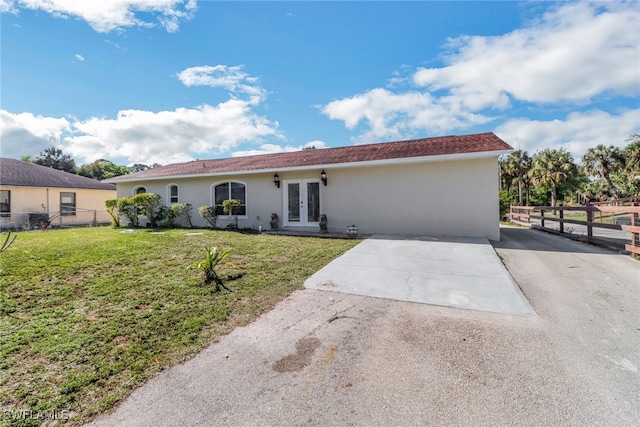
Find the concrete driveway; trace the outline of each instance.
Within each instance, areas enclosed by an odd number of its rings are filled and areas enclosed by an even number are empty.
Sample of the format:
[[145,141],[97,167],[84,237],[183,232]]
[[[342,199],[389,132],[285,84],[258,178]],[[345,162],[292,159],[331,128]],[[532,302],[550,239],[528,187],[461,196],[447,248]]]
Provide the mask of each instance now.
[[533,230],[504,228],[501,241],[493,245],[537,314],[525,316],[455,308],[344,293],[306,289],[297,291],[249,326],[239,328],[187,362],[166,371],[135,392],[114,413],[93,423],[97,426],[329,426],[503,425],[526,426],[598,425],[639,425],[640,350],[640,264],[631,258]]
[[326,290],[398,300],[509,314],[532,315],[533,310],[486,238],[454,238],[396,235],[374,235],[359,244],[317,272],[304,283],[307,289]]

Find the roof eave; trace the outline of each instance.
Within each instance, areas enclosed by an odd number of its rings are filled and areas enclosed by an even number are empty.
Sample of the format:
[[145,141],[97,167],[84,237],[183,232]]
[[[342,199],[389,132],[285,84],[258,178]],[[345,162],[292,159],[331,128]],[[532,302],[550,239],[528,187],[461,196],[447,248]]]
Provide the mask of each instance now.
[[122,176],[101,181],[101,182],[114,184],[134,182],[167,180],[191,178],[213,177],[220,176],[244,174],[242,175],[290,171],[300,171],[325,168],[346,168],[376,166],[396,165],[416,163],[423,163],[464,160],[496,157],[513,152],[513,149],[505,149],[503,150],[495,150],[465,153],[408,157],[388,159],[338,163],[317,163],[312,165],[296,166],[280,168],[267,168],[251,170],[244,170],[217,172],[197,174],[184,174],[132,179],[120,179]]

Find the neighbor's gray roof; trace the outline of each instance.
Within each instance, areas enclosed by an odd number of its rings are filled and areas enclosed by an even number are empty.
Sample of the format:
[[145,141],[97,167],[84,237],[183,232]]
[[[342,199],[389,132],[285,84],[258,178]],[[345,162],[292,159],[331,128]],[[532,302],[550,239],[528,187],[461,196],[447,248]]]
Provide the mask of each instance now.
[[8,158],[0,158],[0,185],[12,186],[45,187],[64,188],[87,189],[115,190],[115,185],[102,182],[70,173],[36,164]]
[[333,148],[304,150],[292,152],[196,161],[172,164],[127,175],[111,178],[107,182],[137,181],[167,177],[190,176],[271,170],[273,171],[314,166],[322,167],[340,164],[354,164],[365,162],[433,156],[494,152],[502,152],[513,149],[508,144],[492,133],[482,133],[469,135],[440,137]]

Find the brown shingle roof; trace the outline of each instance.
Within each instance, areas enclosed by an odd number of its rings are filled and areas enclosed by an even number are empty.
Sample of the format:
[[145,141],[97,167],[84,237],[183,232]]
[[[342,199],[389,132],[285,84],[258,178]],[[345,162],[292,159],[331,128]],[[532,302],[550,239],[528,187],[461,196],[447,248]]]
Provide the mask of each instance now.
[[101,182],[88,178],[51,168],[27,162],[6,158],[0,158],[0,184],[10,186],[48,187],[86,189],[115,190],[115,185]]
[[351,164],[363,162],[433,156],[479,153],[512,150],[509,145],[492,133],[484,133],[471,135],[438,137],[412,140],[322,149],[315,149],[284,153],[258,155],[209,160],[202,160],[172,164],[110,179],[107,182],[135,181],[168,177],[202,175],[271,170],[275,171],[280,170],[316,166],[321,167],[339,164]]

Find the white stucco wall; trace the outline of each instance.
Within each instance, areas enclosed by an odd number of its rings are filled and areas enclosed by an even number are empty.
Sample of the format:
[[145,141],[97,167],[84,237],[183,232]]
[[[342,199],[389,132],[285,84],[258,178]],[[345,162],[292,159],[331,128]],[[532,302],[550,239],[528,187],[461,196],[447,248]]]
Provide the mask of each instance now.
[[[497,158],[476,159],[348,168],[325,167],[329,182],[327,187],[321,185],[322,212],[328,216],[329,231],[345,232],[347,225],[356,224],[361,233],[419,234],[437,236],[461,236],[484,237],[499,241],[498,171]],[[211,204],[211,187],[217,183],[232,180],[247,184],[247,216],[239,221],[240,227],[269,229],[270,213],[278,213],[282,227],[284,217],[283,208],[284,185],[279,189],[273,184],[273,172],[238,176],[231,175],[214,177],[169,179],[139,183],[117,183],[118,197],[133,195],[136,187],[143,185],[147,191],[161,195],[164,201],[168,199],[167,187],[172,184],[179,185],[179,202],[193,204],[193,225],[208,226],[198,213],[197,207]],[[282,182],[295,179],[319,178],[321,167],[304,171],[277,171]],[[220,219],[220,227],[231,221]]]
[[330,227],[346,228],[349,224],[356,224],[360,232],[373,233],[416,234],[438,236],[461,236],[484,237],[499,241],[498,171],[496,158],[480,159],[360,168],[349,170],[327,170],[331,184],[325,188],[323,209],[328,216]]

